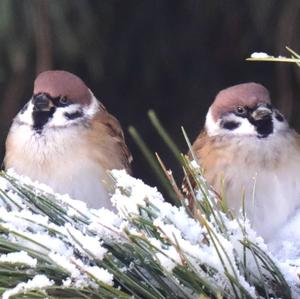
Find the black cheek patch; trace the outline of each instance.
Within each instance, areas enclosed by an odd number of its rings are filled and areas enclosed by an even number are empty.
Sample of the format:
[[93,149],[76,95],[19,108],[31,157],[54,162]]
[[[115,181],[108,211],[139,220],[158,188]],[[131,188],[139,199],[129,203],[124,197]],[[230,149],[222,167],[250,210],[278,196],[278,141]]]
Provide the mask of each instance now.
[[52,118],[55,111],[55,108],[53,107],[49,110],[51,111],[46,111],[34,110],[32,114],[33,122],[33,129],[38,132],[36,133],[41,133],[45,124],[49,121],[50,118]]
[[77,111],[73,113],[67,113],[67,112],[63,114],[67,117],[65,118],[68,118],[69,120],[73,120],[77,118],[83,117],[83,112],[81,111]]
[[253,120],[253,119],[250,121],[255,127],[258,134],[258,138],[265,138],[269,136],[269,135],[273,133],[273,122],[271,117],[267,117],[267,118],[259,120]]
[[234,121],[222,121],[221,123],[221,127],[225,129],[232,130],[233,130],[239,127],[240,125],[241,124]]

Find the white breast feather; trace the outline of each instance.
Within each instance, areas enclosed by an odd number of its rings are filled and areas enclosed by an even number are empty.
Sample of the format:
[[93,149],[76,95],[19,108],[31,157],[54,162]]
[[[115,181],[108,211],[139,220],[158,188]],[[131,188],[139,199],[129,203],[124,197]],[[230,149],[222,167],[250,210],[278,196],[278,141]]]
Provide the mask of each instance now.
[[225,191],[229,207],[236,211],[242,207],[242,197],[243,191],[246,191],[246,212],[254,227],[258,233],[267,239],[287,220],[300,205],[300,173],[299,169],[300,161],[300,153],[293,140],[294,136],[290,133],[276,134],[264,139],[251,138],[250,140],[241,138],[239,142],[231,142],[232,146],[231,150],[234,157],[234,165],[227,165],[225,176],[225,180],[230,181],[230,183]]
[[48,185],[53,188],[56,192],[63,194],[68,193],[72,198],[85,201],[91,207],[97,208],[101,207],[112,208],[108,195],[107,190],[102,181],[108,179],[105,170],[98,164],[91,160],[90,153],[86,150],[84,128],[76,127],[70,127],[63,129],[45,129],[44,135],[39,135],[27,125],[13,124],[9,134],[10,144],[11,150],[7,152],[6,163],[6,168],[13,168],[16,172]]

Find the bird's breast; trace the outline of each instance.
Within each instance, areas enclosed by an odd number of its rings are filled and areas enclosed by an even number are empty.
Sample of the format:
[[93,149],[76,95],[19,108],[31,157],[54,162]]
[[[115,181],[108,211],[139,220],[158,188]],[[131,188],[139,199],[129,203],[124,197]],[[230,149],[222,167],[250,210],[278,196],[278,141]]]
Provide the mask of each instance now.
[[289,217],[300,204],[300,174],[299,170],[300,160],[300,148],[298,143],[292,135],[288,136],[276,136],[267,140],[259,140],[254,142],[250,140],[213,140],[209,141],[196,152],[205,171],[205,175],[210,184],[221,194],[225,194],[226,200],[230,209],[238,212],[242,206],[243,196],[245,200],[246,212],[253,225],[261,235],[267,238]]
[[78,130],[68,130],[67,134],[61,130],[54,130],[45,135],[35,133],[32,129],[25,125],[12,128],[7,139],[5,161],[5,169],[12,168],[19,174],[27,176],[32,179],[50,186],[55,192],[63,194],[69,194],[71,198],[85,201],[89,207],[97,208],[102,207],[112,208],[108,195],[108,189],[103,181],[107,181],[109,187],[108,177],[104,168],[91,156],[87,146],[84,134]]

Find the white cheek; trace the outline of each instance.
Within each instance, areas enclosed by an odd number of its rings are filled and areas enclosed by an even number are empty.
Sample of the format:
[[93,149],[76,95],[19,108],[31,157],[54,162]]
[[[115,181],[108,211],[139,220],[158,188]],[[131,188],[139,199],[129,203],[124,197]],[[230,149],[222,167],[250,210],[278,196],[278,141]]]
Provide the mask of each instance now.
[[89,91],[91,95],[91,101],[90,105],[84,107],[83,109],[84,115],[90,118],[94,116],[99,110],[99,102],[91,91],[89,89]]
[[64,126],[69,125],[77,121],[76,119],[74,120],[69,120],[65,115],[65,113],[69,113],[70,114],[75,113],[75,112],[80,110],[80,108],[79,104],[71,104],[70,106],[64,107],[58,107],[53,115],[53,117],[49,119],[49,120],[45,126],[45,128],[48,127],[60,127]]
[[289,127],[288,123],[285,118],[284,121],[281,122],[276,119],[274,115],[273,117],[274,133],[284,131],[286,131]]
[[31,100],[27,103],[28,105],[28,106],[26,110],[17,114],[16,118],[19,122],[24,123],[29,125],[33,125],[32,113],[33,109],[33,105],[31,101]]
[[[78,122],[78,119],[71,120],[67,118],[66,119],[65,113],[69,113],[70,114],[75,113],[75,112],[80,110],[80,108],[81,108],[79,104],[74,104],[67,107],[61,108],[57,108],[53,116],[46,125],[46,127],[54,127],[69,126],[73,124]],[[91,91],[90,90],[91,96],[91,103],[88,105],[82,107],[83,114],[85,119],[86,118],[91,119],[99,110],[99,103]]]
[[[66,117],[65,114],[66,113],[72,114],[80,110],[80,104],[73,104],[66,107],[61,107],[57,108],[52,118],[50,119],[45,126],[45,128],[68,126],[78,122],[78,119],[71,120]],[[91,101],[90,105],[85,105],[87,106],[82,107],[83,114],[85,118],[91,119],[99,110],[100,106],[98,101],[90,90],[91,96]],[[19,112],[15,119],[19,121],[18,122],[26,124],[33,127],[33,122],[32,113],[34,107],[30,99],[27,109],[23,112]]]
[[55,127],[70,126],[70,125],[78,123],[78,119],[71,120],[66,117],[65,114],[66,113],[70,114],[74,113],[82,108],[82,110],[84,118],[86,118],[91,119],[99,110],[99,103],[91,91],[90,90],[91,96],[91,103],[82,107],[78,104],[73,104],[69,106],[62,108],[57,108],[53,116],[48,122],[45,127]]
[[215,122],[212,116],[211,109],[212,108],[210,108],[207,114],[206,118],[205,127],[209,136],[219,135],[220,128],[218,122]]
[[[232,134],[232,133],[238,135],[257,135],[257,132],[255,128],[249,121],[247,118],[243,118],[239,117],[239,118],[235,116],[236,121],[240,123],[240,126],[232,131],[228,130],[226,130],[228,132]],[[224,130],[226,129],[222,129]]]
[[257,132],[254,126],[249,122],[247,118],[238,117],[233,114],[223,117],[228,121],[233,121],[239,123],[240,123],[239,127],[233,130],[230,130],[222,128],[220,124],[221,120],[218,120],[216,123],[214,120],[211,113],[211,109],[209,109],[206,119],[205,127],[209,136],[221,135],[225,135],[229,134],[232,135],[257,135]]

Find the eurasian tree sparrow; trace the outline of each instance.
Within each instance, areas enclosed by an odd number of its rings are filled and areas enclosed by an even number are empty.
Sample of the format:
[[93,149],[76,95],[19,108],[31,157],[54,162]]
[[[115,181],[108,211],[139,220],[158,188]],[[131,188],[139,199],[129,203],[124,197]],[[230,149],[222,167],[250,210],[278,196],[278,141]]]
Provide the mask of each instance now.
[[85,201],[89,207],[97,208],[101,207],[112,208],[107,189],[103,181],[109,182],[106,170],[115,169],[125,169],[130,173],[130,163],[132,159],[125,142],[123,132],[117,119],[107,112],[104,106],[95,97],[82,80],[73,74],[65,71],[47,71],[42,73],[36,78],[32,97],[14,119],[6,141],[6,154],[4,159],[5,169],[12,168],[18,173],[26,176],[52,187],[55,192],[63,194],[67,193],[74,199]]
[[220,193],[224,193],[229,207],[233,212],[238,212],[242,206],[243,192],[245,195],[245,206],[247,215],[253,226],[261,236],[268,240],[285,221],[292,215],[296,208],[300,206],[300,139],[298,134],[290,127],[282,114],[272,106],[268,90],[262,85],[255,83],[246,83],[230,87],[219,92],[209,110],[206,117],[205,129],[200,134],[195,141],[192,148],[204,170],[204,174],[209,183]]

